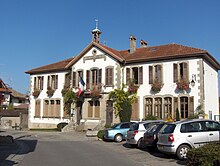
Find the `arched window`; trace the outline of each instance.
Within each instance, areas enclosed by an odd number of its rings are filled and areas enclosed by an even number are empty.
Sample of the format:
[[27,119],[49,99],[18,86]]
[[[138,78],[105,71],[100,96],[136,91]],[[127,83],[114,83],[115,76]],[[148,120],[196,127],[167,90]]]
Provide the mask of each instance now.
[[158,118],[162,119],[162,98],[155,98],[154,111],[154,116],[158,117]]
[[164,100],[164,117],[165,119],[169,117],[172,118],[173,117],[172,112],[172,98],[170,97],[165,97]]
[[145,103],[145,116],[148,116],[153,114],[152,110],[153,106],[152,107],[153,103],[152,98],[146,98],[145,101],[146,105]]

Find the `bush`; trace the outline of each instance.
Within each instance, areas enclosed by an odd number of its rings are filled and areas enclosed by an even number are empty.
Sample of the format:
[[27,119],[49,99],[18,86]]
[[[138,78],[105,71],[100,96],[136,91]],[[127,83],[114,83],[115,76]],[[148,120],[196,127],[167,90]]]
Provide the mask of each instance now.
[[220,142],[216,143],[211,143],[198,148],[195,148],[191,150],[187,153],[187,158],[186,165],[189,166],[218,166],[220,163]]
[[147,115],[149,116],[146,116],[144,120],[157,120],[157,117],[156,117],[152,115]]
[[97,134],[97,137],[101,139],[105,139],[104,138],[105,131],[103,130],[99,130]]
[[69,124],[65,122],[60,122],[62,123],[57,124],[57,130],[60,131],[67,125]]

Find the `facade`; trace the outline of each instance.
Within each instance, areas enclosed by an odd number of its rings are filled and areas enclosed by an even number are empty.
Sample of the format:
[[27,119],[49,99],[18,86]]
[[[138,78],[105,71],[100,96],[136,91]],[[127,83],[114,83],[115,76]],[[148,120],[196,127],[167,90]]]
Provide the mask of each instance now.
[[[219,114],[218,89],[218,71],[220,67],[219,63],[205,50],[194,48],[176,44],[170,44],[158,46],[148,46],[144,40],[140,40],[140,47],[136,48],[136,38],[130,35],[130,49],[119,51],[100,44],[100,38],[101,32],[97,27],[92,32],[92,42],[78,55],[66,60],[27,71],[26,73],[30,75],[30,84],[31,90],[29,114],[29,128],[44,127],[53,127],[60,122],[68,122],[69,118],[67,114],[63,109],[63,101],[62,90],[66,87],[71,87],[74,92],[78,92],[80,79],[85,81],[83,96],[73,105],[72,110],[76,123],[80,124],[84,124],[85,128],[93,128],[98,125],[109,125],[119,122],[119,119],[114,116],[113,101],[109,100],[108,93],[117,88],[121,88],[122,84],[126,84],[129,91],[137,91],[137,100],[132,106],[132,120],[137,121],[141,120],[150,115],[155,116],[161,119],[176,118],[176,111],[178,111],[181,119],[185,119],[198,112],[198,108],[203,108],[207,118],[214,119],[214,116]],[[49,95],[48,91],[53,91]]]
[[5,109],[9,106],[10,100],[10,95],[11,91],[10,90],[7,86],[3,81],[4,80],[0,79],[0,109]]

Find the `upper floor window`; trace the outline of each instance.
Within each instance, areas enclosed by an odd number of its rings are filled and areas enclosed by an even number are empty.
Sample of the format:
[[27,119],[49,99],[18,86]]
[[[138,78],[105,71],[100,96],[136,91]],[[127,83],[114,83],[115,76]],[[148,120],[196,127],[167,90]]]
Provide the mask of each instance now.
[[141,66],[142,67],[138,67],[126,68],[126,84],[129,84],[131,80],[134,84],[143,84],[143,67]]
[[49,87],[53,89],[57,89],[58,87],[58,75],[50,75],[48,76],[47,87]]
[[162,83],[163,81],[163,77],[162,73],[163,75],[163,70],[162,65],[152,65],[154,66],[149,66],[149,84],[152,84],[156,82]]
[[83,77],[83,70],[80,70],[76,72],[73,72],[73,77],[72,82],[73,80],[72,85],[74,87],[78,87],[79,85],[80,76],[82,79]]
[[43,90],[43,85],[44,77],[42,76],[37,76],[39,77],[34,77],[34,89],[39,90]]
[[102,69],[94,68],[95,69],[87,70],[86,73],[86,85],[87,89],[94,85],[97,85],[102,83]]
[[105,85],[108,86],[112,86],[113,84],[113,80],[114,70],[113,69],[115,68],[111,67],[107,67],[105,73]]
[[173,66],[173,81],[176,82],[180,81],[181,79],[188,80],[189,80],[188,75],[189,77],[189,69],[188,64],[187,62],[184,62],[180,63],[174,63]]

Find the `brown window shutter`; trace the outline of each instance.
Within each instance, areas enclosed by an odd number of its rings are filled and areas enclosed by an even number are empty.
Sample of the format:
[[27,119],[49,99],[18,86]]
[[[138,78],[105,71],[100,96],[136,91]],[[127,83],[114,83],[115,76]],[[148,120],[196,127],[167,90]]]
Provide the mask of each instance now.
[[[174,102],[174,117],[176,120],[176,112],[178,108],[178,97],[175,97],[173,98]],[[179,111],[179,110],[178,109],[178,111]]]
[[130,68],[126,68],[126,84],[128,85],[130,82]]
[[73,72],[72,85],[73,88],[77,87],[76,86],[76,72]]
[[105,71],[105,85],[109,85],[108,80],[109,80],[108,76],[109,78],[108,72],[109,74],[109,68],[106,68]]
[[143,84],[143,67],[139,67],[139,82],[137,83],[142,84]]
[[55,78],[55,89],[58,89],[58,75],[56,75]]
[[193,97],[189,97],[189,115],[194,115],[194,97],[192,96]]
[[99,69],[98,76],[98,83],[101,84],[102,82],[102,69]]
[[43,85],[44,77],[42,75],[41,80],[40,89],[43,90]]
[[34,89],[36,89],[36,77],[34,77]]
[[113,85],[113,68],[109,68],[109,85]]
[[69,73],[65,75],[65,87],[69,87],[70,85],[70,74]]
[[162,82],[162,66],[161,65],[157,65],[158,69],[157,67],[158,71],[157,70],[158,73],[158,82]]
[[89,89],[90,87],[90,70],[87,70],[86,73],[86,88]]
[[174,82],[178,82],[178,65],[174,63],[173,66],[173,80]]
[[153,84],[153,67],[151,66],[149,66],[149,84]]
[[188,75],[188,64],[184,62],[183,65],[183,77],[187,80],[189,80]]
[[50,76],[48,76],[47,85],[47,89],[50,85]]

